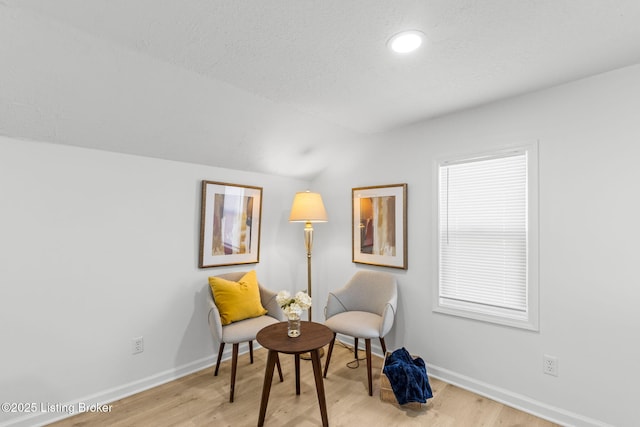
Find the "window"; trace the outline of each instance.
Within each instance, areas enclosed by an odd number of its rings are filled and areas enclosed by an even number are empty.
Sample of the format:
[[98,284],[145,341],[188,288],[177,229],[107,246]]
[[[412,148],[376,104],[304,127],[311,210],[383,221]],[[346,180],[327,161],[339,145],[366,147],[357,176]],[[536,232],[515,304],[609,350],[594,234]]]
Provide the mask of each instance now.
[[438,285],[435,311],[534,330],[538,329],[537,240],[537,150],[535,145],[482,155],[438,162]]

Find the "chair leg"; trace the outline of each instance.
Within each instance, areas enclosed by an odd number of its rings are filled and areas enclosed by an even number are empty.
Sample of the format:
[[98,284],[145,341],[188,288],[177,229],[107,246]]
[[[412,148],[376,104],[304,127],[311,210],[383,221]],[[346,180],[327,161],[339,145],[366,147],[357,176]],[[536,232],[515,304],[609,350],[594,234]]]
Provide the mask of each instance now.
[[235,380],[236,376],[237,364],[238,355],[239,343],[233,343],[232,360],[231,382],[230,389],[230,402],[233,403],[234,399]]
[[279,357],[277,351],[276,353],[276,363],[279,375],[280,381],[281,382],[283,382],[283,376],[280,362]]
[[369,396],[372,396],[372,370],[371,363],[372,365],[371,354],[371,340],[369,339],[365,339],[366,352],[367,372],[368,376],[368,380]]
[[358,360],[358,353],[359,339],[356,337],[354,337],[354,352],[355,360]]
[[383,354],[383,358],[387,357],[386,356],[387,351],[385,342],[383,337],[380,337],[381,349],[382,347]]
[[333,338],[330,343],[328,348],[327,357],[325,365],[324,374],[323,376],[326,378],[330,361],[330,360],[335,342],[336,337],[336,333],[333,333]]
[[214,372],[214,376],[217,376],[223,353],[225,345],[224,341],[223,343],[222,341],[219,346],[219,350],[217,358],[216,367]]
[[253,356],[253,341],[251,340],[250,339],[249,344],[250,360],[250,364],[253,364],[254,361]]

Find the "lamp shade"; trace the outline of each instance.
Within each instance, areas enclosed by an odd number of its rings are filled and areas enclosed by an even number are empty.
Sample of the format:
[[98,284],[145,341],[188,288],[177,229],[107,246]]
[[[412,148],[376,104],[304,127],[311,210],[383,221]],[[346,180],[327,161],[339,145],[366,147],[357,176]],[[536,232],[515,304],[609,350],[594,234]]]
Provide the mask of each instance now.
[[321,194],[307,191],[296,193],[292,205],[289,218],[289,222],[328,222],[327,214],[322,201]]

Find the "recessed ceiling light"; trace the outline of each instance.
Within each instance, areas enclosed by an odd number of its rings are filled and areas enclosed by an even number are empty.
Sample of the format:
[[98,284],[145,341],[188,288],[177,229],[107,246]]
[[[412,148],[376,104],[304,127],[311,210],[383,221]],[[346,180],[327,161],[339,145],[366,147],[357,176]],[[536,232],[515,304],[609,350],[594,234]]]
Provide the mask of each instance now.
[[420,47],[422,43],[425,36],[421,31],[415,30],[408,30],[396,34],[390,38],[387,44],[391,50],[397,53],[409,53],[414,51]]

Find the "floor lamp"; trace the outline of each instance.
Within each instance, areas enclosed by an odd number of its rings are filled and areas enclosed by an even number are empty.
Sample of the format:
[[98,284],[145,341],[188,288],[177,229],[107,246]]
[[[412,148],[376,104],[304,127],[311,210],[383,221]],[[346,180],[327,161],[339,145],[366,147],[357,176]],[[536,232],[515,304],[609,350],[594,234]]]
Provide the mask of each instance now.
[[[307,292],[310,297],[312,296],[311,261],[312,257],[313,231],[312,222],[328,222],[327,214],[322,201],[321,194],[307,191],[296,193],[292,205],[289,218],[289,222],[305,222],[304,232],[305,238],[305,246],[307,254]],[[308,320],[312,322],[312,309],[308,308]]]

